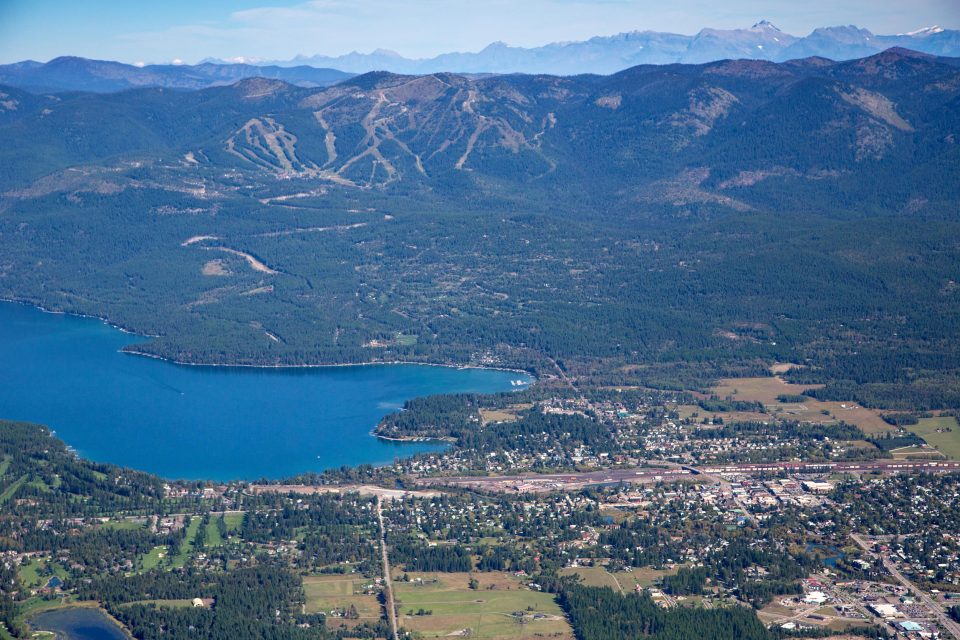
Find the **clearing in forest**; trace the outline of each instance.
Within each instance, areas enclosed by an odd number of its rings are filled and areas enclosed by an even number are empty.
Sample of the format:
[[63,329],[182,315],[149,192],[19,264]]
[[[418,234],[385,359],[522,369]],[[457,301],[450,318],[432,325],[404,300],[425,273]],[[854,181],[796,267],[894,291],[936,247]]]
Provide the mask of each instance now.
[[948,416],[920,419],[917,425],[907,427],[910,431],[921,437],[929,444],[949,458],[960,461],[960,425],[955,417]]
[[[328,624],[335,619],[347,624],[363,621],[373,621],[380,618],[382,608],[377,598],[368,587],[374,584],[374,580],[357,575],[331,574],[333,575],[306,576],[303,580],[303,586],[306,598],[305,613],[322,613],[327,616]],[[353,612],[357,613],[355,618],[351,617]]]
[[[461,637],[492,639],[505,639],[544,637],[572,639],[572,632],[553,595],[528,589],[529,578],[518,579],[507,573],[408,573],[410,581],[395,581],[394,589],[400,614],[398,623],[406,629],[417,632],[424,638]],[[471,577],[477,580],[477,589],[470,589],[469,582]],[[397,571],[395,577],[405,575]]]

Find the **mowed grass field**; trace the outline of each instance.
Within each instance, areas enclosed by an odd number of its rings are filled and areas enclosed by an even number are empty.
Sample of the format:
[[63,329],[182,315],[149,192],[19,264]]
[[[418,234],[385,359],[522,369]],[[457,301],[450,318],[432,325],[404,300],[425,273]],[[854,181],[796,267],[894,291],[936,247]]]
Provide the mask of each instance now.
[[526,403],[521,404],[517,404],[501,409],[479,409],[479,414],[484,425],[497,422],[513,422],[519,419],[519,413],[532,407],[532,404]]
[[193,608],[192,598],[190,599],[154,599],[138,601],[123,604],[122,607],[127,607],[137,605],[154,605],[158,607],[175,608]]
[[15,481],[5,490],[0,495],[0,504],[7,502],[27,480],[28,476],[25,474]]
[[57,576],[62,580],[68,579],[68,573],[64,567],[57,563],[38,558],[32,558],[19,566],[19,576],[23,585],[30,589],[40,588],[46,585],[53,575]]
[[[347,610],[351,605],[355,607],[360,617],[359,621],[379,619],[381,613],[381,607],[375,595],[366,595],[362,593],[364,585],[373,583],[373,579],[365,579],[361,577],[345,575],[304,576],[303,585],[306,598],[305,613],[324,613],[328,614],[335,609]],[[328,618],[328,623],[332,622],[335,618]]]
[[755,377],[753,378],[739,378],[723,379],[711,390],[721,398],[732,396],[740,400],[760,402],[765,405],[780,405],[778,395],[802,395],[803,391],[823,385],[801,385],[789,383],[778,377]]
[[744,422],[769,420],[770,416],[756,412],[746,412],[742,411],[730,412],[715,412],[707,411],[697,405],[677,405],[676,409],[681,419],[694,418],[694,421],[698,423],[704,418],[711,418],[720,417],[726,422]]
[[[781,419],[823,423],[841,421],[856,425],[868,435],[872,435],[891,432],[893,428],[881,418],[880,411],[862,407],[853,402],[824,402],[811,398],[801,403],[783,403],[778,400],[779,395],[801,395],[804,390],[815,388],[822,385],[799,385],[788,383],[778,377],[758,377],[754,378],[744,378],[722,379],[711,391],[721,398],[731,396],[737,400],[761,402],[771,415]],[[732,414],[720,414],[736,418]],[[701,415],[709,415],[701,410]]]
[[919,424],[907,427],[911,431],[921,437],[947,457],[956,460],[960,460],[960,425],[955,417],[949,416],[937,417],[920,419]]
[[205,528],[206,536],[205,548],[213,548],[222,545],[224,542],[215,518],[212,518],[207,524]]
[[149,553],[143,555],[140,559],[142,567],[142,571],[149,571],[154,569],[159,566],[161,562],[166,556],[168,551],[167,546],[155,546]]
[[233,512],[224,514],[224,520],[228,534],[232,534],[240,532],[243,524],[245,514],[240,512]]
[[[472,591],[469,586],[470,573],[410,573],[411,582],[394,582],[394,592],[400,612],[398,623],[406,629],[417,632],[426,639],[460,635],[469,628],[469,637],[491,640],[544,637],[572,640],[573,634],[553,596],[528,589],[526,585],[529,580],[522,580],[505,573],[476,573],[472,576],[479,582],[478,589]],[[415,613],[421,609],[433,611],[431,615],[407,615],[411,610]],[[523,612],[525,624],[521,624],[513,617],[513,612]],[[424,583],[415,582],[419,577]]]
[[133,520],[123,519],[121,520],[113,520],[100,524],[101,528],[117,530],[139,530],[147,528],[147,522],[140,522]]
[[[610,573],[603,566],[597,566],[593,567],[568,567],[561,569],[558,573],[562,576],[579,575],[582,584],[589,586],[602,587],[609,587],[616,591],[622,591],[627,588],[624,584],[619,581],[617,577]],[[632,588],[633,585],[628,585]]]
[[621,571],[614,574],[617,580],[625,591],[633,591],[637,585],[643,588],[654,586],[657,581],[662,577],[666,575],[674,575],[679,569],[679,567],[672,569],[659,570],[648,567],[642,568],[635,568],[630,571]]
[[671,575],[676,573],[677,569],[667,570],[659,570],[647,567],[611,573],[601,566],[595,567],[569,567],[559,570],[560,575],[579,575],[582,583],[588,586],[608,587],[626,593],[633,591],[638,585],[643,588],[653,586],[659,578],[665,575]]
[[187,527],[186,535],[184,539],[181,543],[177,553],[171,559],[171,565],[178,568],[185,566],[194,550],[194,540],[201,523],[201,518],[196,516],[191,518]]

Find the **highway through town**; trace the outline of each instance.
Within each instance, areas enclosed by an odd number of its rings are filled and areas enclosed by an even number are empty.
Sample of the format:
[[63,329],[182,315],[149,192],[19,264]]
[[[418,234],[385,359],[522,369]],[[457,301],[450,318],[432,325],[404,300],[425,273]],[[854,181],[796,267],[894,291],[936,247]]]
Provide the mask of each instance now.
[[872,544],[859,534],[851,534],[851,538],[866,552],[872,556],[879,557],[887,571],[899,582],[913,593],[920,602],[930,611],[935,614],[940,623],[956,640],[960,640],[960,624],[952,620],[942,607],[937,603],[924,591],[920,589],[902,574],[894,562],[886,555],[874,552]]
[[382,498],[378,495],[376,499],[376,509],[380,533],[380,542],[383,570],[385,606],[391,630],[392,640],[399,640],[395,603],[392,584],[392,579],[386,543],[386,532],[384,524],[382,505]]

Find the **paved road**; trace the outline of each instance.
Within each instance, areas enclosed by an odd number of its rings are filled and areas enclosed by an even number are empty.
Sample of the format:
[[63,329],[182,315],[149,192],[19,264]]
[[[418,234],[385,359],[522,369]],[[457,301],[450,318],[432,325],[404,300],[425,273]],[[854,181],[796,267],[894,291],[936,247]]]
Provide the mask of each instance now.
[[397,625],[395,604],[392,586],[392,581],[386,543],[386,535],[382,510],[382,500],[380,496],[377,496],[377,514],[380,532],[381,551],[382,557],[384,586],[386,598],[386,607],[393,640],[398,640],[398,629]]
[[901,573],[895,564],[886,556],[872,552],[871,544],[858,534],[851,534],[852,539],[869,554],[880,557],[884,566],[896,580],[916,594],[917,599],[936,616],[940,623],[956,640],[960,640],[960,625],[949,617],[939,603],[935,602],[927,593],[920,589]]

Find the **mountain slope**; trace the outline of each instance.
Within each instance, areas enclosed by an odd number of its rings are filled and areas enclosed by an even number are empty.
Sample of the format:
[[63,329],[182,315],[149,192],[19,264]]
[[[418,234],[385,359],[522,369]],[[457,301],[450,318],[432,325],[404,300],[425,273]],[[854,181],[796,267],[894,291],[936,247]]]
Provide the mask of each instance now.
[[[955,118],[948,111],[959,95],[955,62],[898,49],[865,59],[841,64],[814,59],[779,65],[762,61],[727,61],[695,66],[640,66],[608,77],[500,76],[475,79],[449,74],[406,76],[383,73],[366,74],[326,89],[302,88],[258,77],[232,86],[181,95],[156,89],[112,96],[85,94],[60,98],[18,96],[31,106],[4,111],[8,139],[21,141],[15,154],[30,156],[35,149],[51,159],[50,169],[133,151],[165,149],[179,155],[190,152],[212,164],[291,179],[315,180],[332,185],[383,188],[401,181],[428,186],[456,175],[474,182],[505,179],[549,186],[572,179],[618,182],[626,178],[642,184],[683,172],[709,158],[714,175],[743,170],[765,170],[764,161],[803,175],[813,171],[856,172],[867,159],[882,163],[869,169],[876,176],[913,158],[913,145],[947,152]],[[106,114],[112,126],[102,126],[98,119]]]

